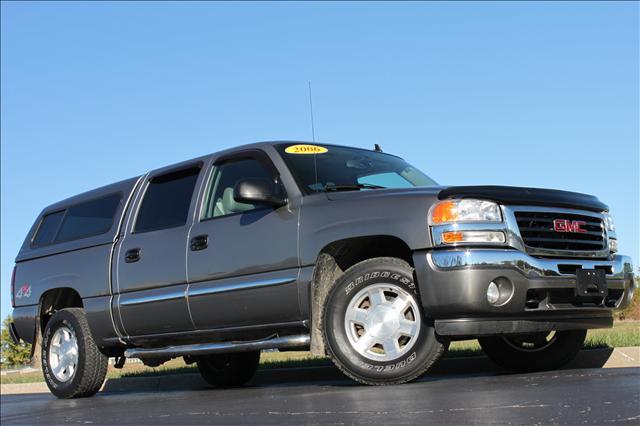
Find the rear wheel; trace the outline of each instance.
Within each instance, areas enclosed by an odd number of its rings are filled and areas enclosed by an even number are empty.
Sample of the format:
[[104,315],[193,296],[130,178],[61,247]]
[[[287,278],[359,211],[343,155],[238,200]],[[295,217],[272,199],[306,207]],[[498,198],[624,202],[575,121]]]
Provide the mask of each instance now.
[[43,334],[42,353],[42,367],[45,380],[51,392],[59,398],[75,398],[92,396],[100,389],[105,379],[108,362],[108,357],[99,351],[92,337],[84,311],[79,308],[67,308],[56,312],[49,321]]
[[259,351],[252,352],[234,353],[199,356],[196,360],[200,373],[205,380],[211,385],[215,387],[235,387],[243,385],[253,377],[259,363],[260,355]]
[[330,355],[335,365],[348,376],[361,383],[373,385],[387,385],[409,382],[421,376],[444,354],[448,343],[439,339],[431,322],[424,315],[413,277],[413,270],[405,261],[395,258],[374,258],[359,263],[347,270],[330,291],[324,305],[324,337]]
[[586,335],[586,330],[576,330],[574,331],[555,331],[518,335],[487,337],[479,339],[480,344],[487,356],[498,365],[508,370],[519,372],[526,372],[552,370],[560,367],[572,360],[583,346]]

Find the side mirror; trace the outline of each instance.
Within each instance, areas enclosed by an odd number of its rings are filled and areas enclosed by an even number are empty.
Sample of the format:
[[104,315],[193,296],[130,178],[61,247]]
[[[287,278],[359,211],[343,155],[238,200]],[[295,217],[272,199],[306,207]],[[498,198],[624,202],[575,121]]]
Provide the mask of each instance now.
[[267,179],[257,178],[248,178],[240,181],[235,185],[233,195],[236,202],[248,204],[265,204],[275,207],[279,207],[286,204],[286,198],[280,185]]

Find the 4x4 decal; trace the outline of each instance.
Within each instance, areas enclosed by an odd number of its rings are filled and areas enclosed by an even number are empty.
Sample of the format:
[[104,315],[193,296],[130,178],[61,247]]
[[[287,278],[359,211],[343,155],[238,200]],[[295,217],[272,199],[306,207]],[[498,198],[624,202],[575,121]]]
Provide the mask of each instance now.
[[15,296],[16,299],[26,298],[30,297],[32,292],[31,287],[29,284],[23,284],[17,292]]

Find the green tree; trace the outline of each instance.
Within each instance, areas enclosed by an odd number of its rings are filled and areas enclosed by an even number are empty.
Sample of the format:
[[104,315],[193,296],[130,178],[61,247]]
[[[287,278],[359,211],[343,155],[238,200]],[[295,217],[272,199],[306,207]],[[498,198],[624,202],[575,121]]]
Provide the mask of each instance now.
[[30,357],[31,349],[31,345],[24,342],[21,342],[17,344],[13,342],[10,336],[8,327],[12,317],[8,316],[2,323],[2,329],[0,339],[2,366],[20,366],[29,364],[31,361]]

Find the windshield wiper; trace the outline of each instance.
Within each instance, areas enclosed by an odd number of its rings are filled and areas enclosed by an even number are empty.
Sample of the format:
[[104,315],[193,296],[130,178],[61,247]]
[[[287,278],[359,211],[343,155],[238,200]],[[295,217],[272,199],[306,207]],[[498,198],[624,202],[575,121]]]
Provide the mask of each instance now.
[[347,184],[345,185],[325,185],[324,190],[327,191],[346,191],[351,190],[372,189],[385,189],[386,187],[378,185],[370,184]]

